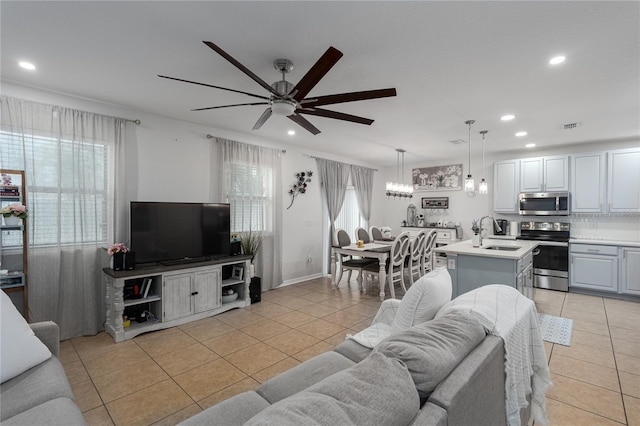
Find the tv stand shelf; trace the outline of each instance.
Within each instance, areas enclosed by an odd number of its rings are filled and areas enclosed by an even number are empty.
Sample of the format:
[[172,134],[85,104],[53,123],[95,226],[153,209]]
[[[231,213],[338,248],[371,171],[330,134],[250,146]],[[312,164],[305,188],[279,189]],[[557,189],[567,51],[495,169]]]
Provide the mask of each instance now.
[[[118,343],[143,333],[180,325],[222,313],[234,308],[245,307],[251,304],[249,290],[250,278],[246,272],[249,268],[251,256],[238,255],[185,264],[171,265],[153,265],[139,266],[134,270],[115,271],[109,268],[104,268],[106,315],[105,329]],[[136,298],[131,291],[125,292],[125,288],[130,289],[136,285],[140,286],[145,279],[151,279],[150,293],[146,298]],[[238,299],[228,303],[222,303],[222,289],[231,285],[238,294]],[[235,266],[243,269],[242,279],[232,278],[231,273]],[[131,320],[131,325],[125,328],[122,321],[125,314]],[[144,321],[135,321],[144,317]]]

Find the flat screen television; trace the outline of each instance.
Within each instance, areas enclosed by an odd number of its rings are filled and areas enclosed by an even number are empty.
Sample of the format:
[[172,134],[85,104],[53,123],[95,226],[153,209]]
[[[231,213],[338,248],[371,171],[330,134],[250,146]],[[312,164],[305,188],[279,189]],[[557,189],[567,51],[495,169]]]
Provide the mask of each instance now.
[[184,203],[162,202],[146,202],[132,201],[130,205],[131,235],[131,250],[135,252],[136,264],[148,263],[175,264],[208,260],[212,258],[230,255],[230,205],[219,203]]

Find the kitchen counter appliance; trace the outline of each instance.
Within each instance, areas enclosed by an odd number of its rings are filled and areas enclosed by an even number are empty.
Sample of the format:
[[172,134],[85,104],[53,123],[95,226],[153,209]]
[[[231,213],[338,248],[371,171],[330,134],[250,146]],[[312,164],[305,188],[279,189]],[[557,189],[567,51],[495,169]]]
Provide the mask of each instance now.
[[569,252],[570,224],[562,222],[543,222],[523,221],[520,225],[520,236],[516,239],[537,241],[539,245],[533,250],[534,287],[563,291],[568,291],[569,275]]
[[549,192],[547,193],[520,193],[518,202],[520,215],[556,216],[568,216],[570,212],[570,194],[567,192]]
[[[496,219],[494,222],[494,235],[509,235],[508,232],[509,223],[507,220],[503,219]],[[498,225],[497,227],[496,224]],[[499,226],[500,230],[498,227]]]

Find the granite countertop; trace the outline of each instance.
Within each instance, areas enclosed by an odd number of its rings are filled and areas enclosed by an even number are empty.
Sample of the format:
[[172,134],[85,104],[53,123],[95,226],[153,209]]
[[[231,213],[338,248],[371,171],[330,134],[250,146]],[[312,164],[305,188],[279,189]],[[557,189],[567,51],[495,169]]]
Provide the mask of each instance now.
[[603,245],[621,246],[630,247],[640,247],[640,241],[632,241],[610,240],[593,239],[577,238],[571,238],[569,242],[572,243]]
[[[434,251],[453,254],[479,256],[518,260],[534,249],[538,245],[538,241],[518,240],[510,240],[485,238],[481,247],[472,247],[472,240],[467,240],[457,243],[439,247],[434,249]],[[518,247],[519,249],[514,251],[492,250],[485,248],[492,246],[499,246]]]

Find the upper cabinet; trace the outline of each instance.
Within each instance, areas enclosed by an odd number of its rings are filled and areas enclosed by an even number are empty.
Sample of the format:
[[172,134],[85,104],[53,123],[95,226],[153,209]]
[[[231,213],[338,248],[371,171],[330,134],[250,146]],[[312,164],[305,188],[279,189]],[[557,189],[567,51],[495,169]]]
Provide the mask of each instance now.
[[611,212],[640,212],[640,148],[611,151],[608,154],[608,210]]
[[603,151],[598,153],[592,153],[576,154],[571,156],[571,191],[571,211],[574,213],[599,213],[603,212],[605,207],[606,167],[606,155]]
[[520,172],[519,170],[520,160],[511,160],[494,163],[494,211],[502,213],[517,213],[517,202],[519,190],[519,178]]
[[540,157],[520,160],[520,192],[546,192],[569,191],[569,156],[551,156],[549,157]]

